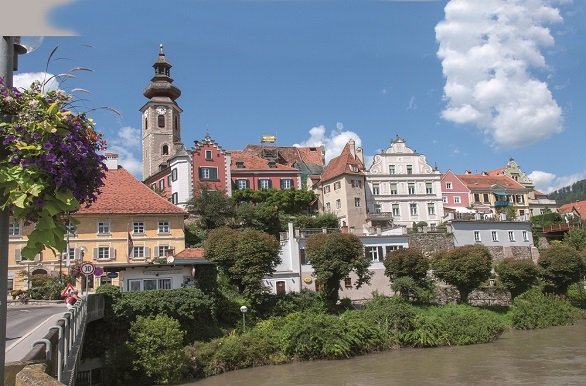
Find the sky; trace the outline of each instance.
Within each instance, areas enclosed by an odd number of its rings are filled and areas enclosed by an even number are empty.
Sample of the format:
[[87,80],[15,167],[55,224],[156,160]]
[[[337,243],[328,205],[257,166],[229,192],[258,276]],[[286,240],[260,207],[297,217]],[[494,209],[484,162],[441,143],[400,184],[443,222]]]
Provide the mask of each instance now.
[[[367,161],[386,148],[397,134],[440,170],[483,172],[501,167],[512,157],[535,182],[536,188],[546,193],[586,177],[585,149],[586,95],[586,3],[581,0],[321,0],[216,0],[134,1],[46,0],[42,9],[29,3],[36,0],[22,0],[12,11],[11,23],[2,27],[4,34],[44,36],[38,49],[20,57],[14,85],[25,87],[35,78],[58,75],[52,84],[77,96],[76,109],[92,116],[109,144],[108,151],[119,153],[121,164],[141,179],[140,107],[148,100],[142,94],[154,73],[153,66],[161,43],[172,66],[171,75],[183,95],[176,101],[182,109],[182,141],[188,149],[208,133],[226,150],[238,150],[249,144],[258,144],[262,135],[276,135],[278,145],[325,145],[327,160],[337,155],[351,137],[363,148]],[[40,39],[26,38],[26,42],[35,45]]]

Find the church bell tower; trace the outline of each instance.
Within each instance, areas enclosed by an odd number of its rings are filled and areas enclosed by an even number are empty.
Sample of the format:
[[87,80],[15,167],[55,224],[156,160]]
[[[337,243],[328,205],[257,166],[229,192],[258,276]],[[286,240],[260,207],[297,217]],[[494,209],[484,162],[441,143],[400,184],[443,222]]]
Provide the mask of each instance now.
[[142,114],[142,140],[143,162],[143,181],[168,166],[167,162],[175,153],[175,149],[180,147],[181,139],[180,115],[182,110],[175,101],[181,94],[181,90],[172,84],[173,80],[170,76],[171,65],[165,55],[161,43],[159,54],[153,66],[154,70],[154,75],[144,90],[144,96],[149,99],[140,110]]

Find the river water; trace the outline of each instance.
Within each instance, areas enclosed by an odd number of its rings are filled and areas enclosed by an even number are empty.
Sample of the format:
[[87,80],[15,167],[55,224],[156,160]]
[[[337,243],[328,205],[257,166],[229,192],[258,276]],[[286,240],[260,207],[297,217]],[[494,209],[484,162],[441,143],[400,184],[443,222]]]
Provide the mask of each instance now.
[[549,328],[542,330],[507,332],[494,343],[478,345],[420,349],[401,349],[356,357],[348,360],[301,362],[240,370],[212,377],[184,385],[203,386],[247,385],[416,385],[586,385],[586,321],[581,321],[574,326]]

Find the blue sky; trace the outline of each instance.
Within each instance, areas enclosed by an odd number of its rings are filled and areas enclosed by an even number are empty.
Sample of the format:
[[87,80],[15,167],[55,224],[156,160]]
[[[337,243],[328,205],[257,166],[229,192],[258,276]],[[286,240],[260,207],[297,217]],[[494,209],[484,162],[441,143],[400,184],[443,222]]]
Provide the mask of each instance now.
[[[75,78],[61,78],[60,87],[68,91],[79,87],[90,92],[75,94],[84,99],[78,103],[81,112],[107,105],[121,112],[121,117],[102,108],[91,112],[99,130],[105,134],[111,150],[120,153],[122,164],[140,178],[140,108],[147,100],[141,93],[151,77],[160,42],[173,66],[171,74],[183,94],[177,101],[182,108],[182,141],[188,147],[208,133],[227,149],[239,149],[258,142],[263,134],[276,135],[278,145],[325,144],[329,158],[336,155],[350,137],[355,138],[369,157],[387,146],[397,133],[443,171],[490,170],[504,165],[512,156],[533,179],[540,190],[548,191],[586,177],[583,149],[586,142],[586,44],[586,5],[578,0],[565,0],[313,1],[274,0],[224,1],[219,0],[127,1],[52,0],[55,5],[46,9],[42,18],[14,34],[40,35],[74,33],[79,36],[45,37],[39,49],[20,58],[18,84],[25,84],[35,72],[44,72],[51,49],[58,48],[46,71],[57,75],[79,65],[93,71],[78,71]],[[28,11],[15,8],[16,20]]]

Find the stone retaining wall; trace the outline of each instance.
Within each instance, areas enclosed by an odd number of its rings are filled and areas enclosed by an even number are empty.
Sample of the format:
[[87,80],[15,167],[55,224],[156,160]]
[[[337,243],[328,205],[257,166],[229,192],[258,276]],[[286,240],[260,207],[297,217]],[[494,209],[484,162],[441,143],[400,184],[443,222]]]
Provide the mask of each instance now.
[[[478,289],[471,292],[468,298],[468,304],[476,306],[511,306],[511,297],[509,292],[504,289],[496,287],[488,287],[486,288]],[[459,299],[459,292],[455,287],[449,286],[439,286],[435,288],[434,292],[436,296],[436,301],[440,304],[457,303]]]
[[431,232],[427,233],[409,233],[409,248],[416,248],[421,250],[426,257],[431,257],[440,251],[454,249],[453,235],[448,233],[436,232]]

